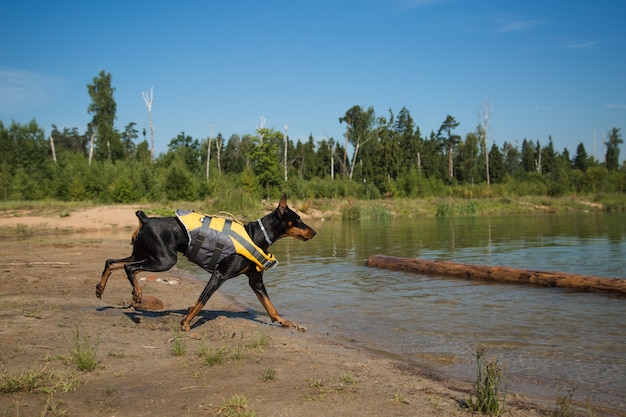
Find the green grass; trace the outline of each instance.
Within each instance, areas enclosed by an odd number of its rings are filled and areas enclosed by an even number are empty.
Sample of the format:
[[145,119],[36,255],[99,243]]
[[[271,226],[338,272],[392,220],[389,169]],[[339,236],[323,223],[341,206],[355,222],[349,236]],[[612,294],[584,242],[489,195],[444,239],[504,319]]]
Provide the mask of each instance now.
[[222,364],[227,356],[229,351],[227,347],[215,348],[209,348],[203,343],[200,347],[197,355],[203,360],[205,365],[210,366],[214,366]]
[[0,369],[0,393],[15,393],[19,392],[52,394],[56,392],[69,392],[74,390],[82,383],[75,373],[54,373],[45,368],[39,370],[33,369],[27,370],[17,375],[13,375],[9,373],[4,369]]
[[183,356],[186,354],[187,348],[187,343],[186,335],[182,333],[180,329],[175,330],[173,338],[171,339],[172,343],[171,349],[172,351],[172,355],[176,357]]
[[[354,374],[351,372],[345,372],[336,377],[337,381],[336,383],[329,383],[329,385],[325,384],[323,380],[319,379],[309,379],[310,387],[315,389],[317,391],[317,398],[321,398],[331,394],[336,394],[350,392],[356,388],[358,381]],[[311,395],[307,395],[307,398],[311,399],[315,399],[316,397]]]
[[477,363],[477,375],[476,382],[473,384],[470,398],[467,404],[472,411],[479,412],[486,415],[495,416],[501,416],[504,412],[506,401],[506,392],[507,386],[502,368],[499,364],[497,359],[487,362],[484,360],[485,350],[484,346],[477,344],[475,355]]
[[261,380],[265,382],[271,382],[276,380],[276,371],[272,368],[266,368],[261,377]]
[[248,401],[244,395],[235,395],[228,400],[223,402],[217,413],[218,416],[231,417],[255,417],[256,413],[248,408]]
[[573,389],[568,396],[559,396],[556,401],[556,407],[551,411],[550,417],[575,417],[575,408],[572,402]]
[[[245,360],[249,351],[256,350],[256,351],[261,350],[270,345],[270,339],[268,335],[263,333],[254,335],[251,339],[242,343],[234,343],[232,346],[224,345],[218,348],[209,348],[204,341],[200,346],[197,355],[199,357],[203,360],[205,365],[210,366],[221,365],[225,360],[236,361]],[[241,338],[245,337],[242,333]]]
[[89,336],[80,336],[78,328],[76,328],[73,334],[74,347],[70,354],[70,361],[76,365],[80,371],[92,371],[96,369],[99,364],[97,357],[97,348],[92,343]]
[[269,346],[270,339],[268,335],[266,334],[257,334],[253,339],[245,344],[245,347],[249,349],[259,349],[264,348]]

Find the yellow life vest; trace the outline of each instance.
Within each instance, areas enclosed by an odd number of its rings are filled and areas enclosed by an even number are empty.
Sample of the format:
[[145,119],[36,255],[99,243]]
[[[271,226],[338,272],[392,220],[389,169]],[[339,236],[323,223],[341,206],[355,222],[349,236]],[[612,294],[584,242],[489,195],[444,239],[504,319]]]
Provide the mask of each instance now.
[[254,262],[258,271],[269,269],[278,263],[273,255],[265,252],[254,243],[248,234],[243,224],[237,221],[217,216],[210,216],[186,210],[178,209],[176,214],[180,222],[186,229],[189,239],[188,245],[185,255],[189,260],[209,271],[213,272],[221,260],[235,253],[241,255]]

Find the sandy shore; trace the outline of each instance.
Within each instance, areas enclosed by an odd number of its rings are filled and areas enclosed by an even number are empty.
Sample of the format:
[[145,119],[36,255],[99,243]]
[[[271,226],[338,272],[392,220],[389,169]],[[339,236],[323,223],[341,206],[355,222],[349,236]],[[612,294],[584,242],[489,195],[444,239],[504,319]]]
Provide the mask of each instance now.
[[[72,213],[68,216],[6,213],[0,219],[1,240],[0,245],[0,379],[34,379],[39,386],[0,393],[0,415],[13,416],[179,416],[228,415],[225,404],[245,398],[248,409],[261,416],[467,416],[472,414],[464,405],[470,394],[470,384],[440,378],[398,361],[361,350],[330,335],[301,332],[268,325],[268,318],[230,301],[218,293],[209,302],[189,333],[179,334],[178,324],[186,310],[201,293],[202,284],[175,268],[165,273],[147,274],[142,282],[144,296],[156,297],[166,305],[159,311],[139,311],[125,307],[131,299],[131,287],[121,271],[113,274],[101,301],[94,296],[105,259],[126,256],[131,252],[128,242],[110,238],[111,230],[131,233],[137,223],[133,206],[94,207]],[[90,372],[79,371],[70,356],[76,346],[76,334],[97,352],[98,367]],[[507,416],[537,416],[550,414],[531,400],[508,393]],[[185,347],[185,353],[177,356],[172,351]],[[40,236],[33,233],[38,229],[49,232]],[[221,357],[221,363],[210,363],[215,356]],[[85,233],[56,233],[69,230]],[[262,312],[261,305],[251,307]]]

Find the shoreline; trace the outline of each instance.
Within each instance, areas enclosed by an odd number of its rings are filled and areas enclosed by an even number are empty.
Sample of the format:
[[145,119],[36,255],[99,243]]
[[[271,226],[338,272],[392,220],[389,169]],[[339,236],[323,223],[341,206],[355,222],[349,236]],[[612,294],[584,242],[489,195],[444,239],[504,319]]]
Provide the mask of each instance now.
[[[38,411],[53,404],[70,415],[208,415],[215,414],[225,402],[236,395],[246,396],[250,409],[261,415],[286,415],[313,416],[333,414],[341,416],[394,414],[400,416],[468,416],[472,413],[462,405],[469,397],[470,384],[449,378],[425,368],[328,334],[303,333],[270,325],[250,307],[237,303],[221,292],[216,293],[196,320],[191,332],[182,335],[186,345],[186,355],[174,356],[171,350],[180,333],[176,328],[186,308],[195,301],[205,283],[176,268],[164,273],[148,274],[142,282],[145,295],[156,297],[165,303],[164,311],[136,311],[122,307],[130,297],[130,287],[122,271],[113,274],[101,301],[94,296],[94,286],[99,280],[105,258],[127,255],[130,246],[116,237],[130,235],[137,222],[132,208],[125,206],[113,211],[105,207],[48,221],[48,229],[65,231],[63,235],[21,236],[0,241],[0,305],[4,318],[0,330],[0,369],[13,376],[43,368],[62,379],[76,380],[76,386],[67,392],[57,387],[48,397],[40,392],[0,393],[0,411],[13,416],[20,410]],[[97,347],[100,366],[92,372],[76,372],[67,358],[72,348],[73,330],[88,337]],[[510,393],[507,397],[507,414],[514,416],[545,416],[554,405]],[[229,352],[219,365],[208,366],[201,354],[206,349]],[[259,337],[268,338],[267,346],[250,348]],[[602,414],[594,409],[594,415],[626,416],[622,412]]]

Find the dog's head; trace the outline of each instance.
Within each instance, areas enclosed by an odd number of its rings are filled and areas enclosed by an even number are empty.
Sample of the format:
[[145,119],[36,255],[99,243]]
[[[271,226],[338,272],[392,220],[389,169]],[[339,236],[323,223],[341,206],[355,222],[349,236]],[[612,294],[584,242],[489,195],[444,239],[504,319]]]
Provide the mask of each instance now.
[[283,237],[290,236],[305,241],[313,238],[316,234],[316,232],[302,221],[299,215],[288,206],[286,194],[283,194],[278,206],[273,213],[278,222],[279,226],[278,227],[279,237]]

